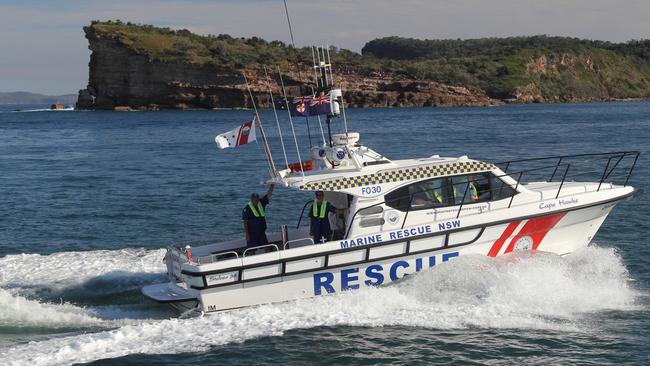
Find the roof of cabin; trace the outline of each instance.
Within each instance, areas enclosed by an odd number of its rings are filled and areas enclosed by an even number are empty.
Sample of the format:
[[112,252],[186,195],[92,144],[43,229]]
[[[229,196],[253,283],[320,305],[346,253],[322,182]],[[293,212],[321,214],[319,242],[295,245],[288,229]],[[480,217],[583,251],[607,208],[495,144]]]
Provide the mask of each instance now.
[[495,166],[489,163],[473,160],[466,157],[455,158],[434,156],[429,158],[417,159],[395,160],[385,164],[365,166],[359,169],[336,170],[338,169],[317,171],[305,175],[304,179],[299,175],[286,180],[289,186],[302,190],[313,191],[321,190],[326,191],[344,191],[351,194],[359,194],[358,189],[366,186],[388,184],[396,186],[404,181],[447,176],[476,172],[491,171]]

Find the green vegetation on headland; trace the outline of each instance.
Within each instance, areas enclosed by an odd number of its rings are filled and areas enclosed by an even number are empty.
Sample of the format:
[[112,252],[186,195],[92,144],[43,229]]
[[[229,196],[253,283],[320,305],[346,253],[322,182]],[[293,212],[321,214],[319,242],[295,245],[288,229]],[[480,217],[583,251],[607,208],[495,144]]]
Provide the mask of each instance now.
[[[642,98],[650,98],[650,40],[615,43],[562,37],[533,36],[529,37],[493,38],[462,40],[423,40],[395,37],[389,37],[370,41],[363,48],[361,54],[331,46],[330,54],[337,72],[351,75],[370,76],[386,76],[389,83],[393,79],[405,79],[438,82],[451,85],[472,87],[485,91],[489,97],[524,102],[540,102]],[[136,53],[147,56],[150,60],[168,63],[185,63],[204,66],[211,65],[224,70],[257,69],[263,65],[286,66],[296,60],[300,63],[310,66],[313,52],[307,47],[294,49],[281,41],[267,41],[257,37],[247,38],[235,38],[225,34],[202,36],[187,31],[114,21],[104,22],[93,21],[86,31],[116,40]]]
[[374,40],[366,44],[362,51],[366,55],[372,55],[385,61],[390,60],[403,64],[404,71],[413,77],[436,80],[445,83],[469,85],[483,89],[491,96],[497,98],[509,98],[514,89],[526,86],[536,87],[543,96],[574,96],[578,98],[650,98],[650,40],[614,43],[563,37],[532,36],[528,37],[492,38],[464,40],[423,40],[395,37],[391,37]]

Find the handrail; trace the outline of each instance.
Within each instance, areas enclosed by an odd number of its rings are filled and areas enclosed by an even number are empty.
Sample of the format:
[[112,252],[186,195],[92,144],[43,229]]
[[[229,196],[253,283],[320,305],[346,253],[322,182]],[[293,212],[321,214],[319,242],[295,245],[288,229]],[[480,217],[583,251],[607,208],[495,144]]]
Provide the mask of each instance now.
[[[569,163],[564,161],[574,158],[581,157],[594,157],[599,156],[603,158],[608,158],[608,162],[599,181],[598,192],[605,179],[609,178],[621,161],[627,157],[634,156],[634,160],[629,170],[626,175],[620,176],[626,178],[623,186],[626,186],[638,160],[640,153],[639,151],[623,151],[619,152],[580,154],[513,160],[495,164],[493,165],[506,164],[504,174],[498,175],[493,173],[495,177],[499,178],[508,177],[512,178],[513,175],[518,174],[516,181],[508,206],[511,207],[515,196],[519,191],[520,183],[524,174],[553,168],[553,173],[549,182],[553,180],[559,168],[564,167],[564,172],[556,196],[556,200],[560,194],[572,165],[575,167],[578,162],[573,161]],[[550,159],[558,159],[557,163],[550,165],[528,169],[508,174],[505,173],[512,163],[523,162],[549,160]],[[362,208],[357,209],[351,218],[345,232],[344,238],[347,238],[358,213],[362,211],[379,205],[386,204],[386,198],[382,201]],[[401,227],[404,227],[409,214],[412,208],[412,202],[414,195],[435,190],[436,189],[430,189],[409,193],[409,203],[404,216]],[[469,186],[469,181],[452,184],[455,185],[466,184],[465,191],[457,213],[456,218],[460,216]],[[580,162],[585,164],[595,162],[602,159],[591,159]],[[498,188],[490,189],[491,194],[496,189],[502,190],[504,185],[511,186],[502,181],[503,185]],[[610,170],[611,159],[618,159]],[[584,172],[578,171],[580,176],[590,173],[590,171]],[[601,170],[594,170],[593,173],[598,172]]]
[[[465,186],[465,188],[463,196],[461,200],[461,201],[458,212],[456,216],[457,219],[459,217],[462,210],[462,207],[465,201],[467,193],[469,189],[470,185],[469,176],[467,182],[467,183]],[[465,184],[465,182],[462,182],[462,184]],[[514,194],[513,195],[514,197]]]
[[607,179],[611,173],[615,170],[618,165],[622,160],[625,156],[626,155],[621,155],[612,168],[605,176],[604,179]]
[[513,193],[510,198],[509,205],[508,203],[508,208],[511,208],[512,203],[514,199],[514,196],[518,190],[519,184],[520,186],[521,179],[523,175],[523,172],[519,172],[519,176],[516,182],[516,184],[514,188]]
[[[561,190],[565,180],[570,167],[570,164],[567,164],[562,180],[559,186],[558,191],[555,198],[557,199],[559,197],[560,193]],[[599,187],[600,189],[600,186]]]
[[[386,200],[380,202],[361,208],[357,209],[352,216],[345,232],[344,238],[347,238],[352,225],[356,217],[359,213],[369,209],[386,203]],[[429,189],[427,190],[422,190],[414,192],[409,194],[409,204],[404,217],[401,228],[403,228],[405,224],[406,220],[411,209],[412,200],[416,194],[434,191],[436,189]],[[490,192],[501,190],[505,187],[498,187],[500,188],[490,189]],[[502,175],[494,175],[499,178],[509,176],[507,173]],[[467,182],[460,182],[452,185],[454,186],[463,184],[467,184]],[[454,206],[455,204],[444,206],[438,207],[436,208],[441,208],[445,207]],[[517,193],[516,188],[513,192],[513,196]]]
[[295,242],[302,241],[307,239],[310,240],[312,245],[316,244],[315,243],[312,237],[303,237],[305,238],[301,238],[287,241],[282,248],[286,250],[289,243]]
[[279,249],[276,244],[268,244],[264,245],[255,247],[248,248],[243,252],[242,257],[246,257],[246,253],[249,251],[254,250],[256,250],[267,247],[274,247],[276,252],[280,250]]
[[631,150],[629,151],[622,151],[603,153],[593,153],[577,154],[567,155],[551,156],[535,158],[529,158],[513,160],[506,161],[495,163],[493,165],[507,164],[520,162],[537,161],[542,160],[557,159],[561,158],[564,159],[580,157],[593,156],[607,156],[623,154],[628,155],[640,154],[641,151]]
[[299,229],[302,219],[305,210],[308,205],[314,201],[312,200],[308,200],[304,205],[301,211],[301,212],[296,229]]
[[[601,189],[602,183],[609,178],[626,178],[623,187],[627,185],[636,165],[640,155],[640,151],[621,151],[623,152],[604,153],[582,154],[513,160],[496,164],[507,164],[503,174],[493,174],[497,178],[509,177],[514,179],[513,176],[518,174],[514,187],[502,180],[500,186],[487,190],[492,194],[507,187],[513,188],[508,207],[512,206],[514,196],[518,193],[524,174],[553,168],[553,173],[549,182],[553,180],[561,167],[565,167],[555,198],[559,197],[569,172],[578,162],[563,162],[572,158],[597,156],[603,158],[579,161],[584,164],[592,163],[608,157],[608,160],[600,178],[597,191]],[[514,172],[509,174],[505,173],[512,163],[549,160],[547,159],[558,159],[557,163]],[[383,201],[357,209],[350,219],[344,235],[347,240],[356,218],[359,213],[377,206],[386,204],[386,198]],[[408,193],[409,203],[400,227],[404,228],[410,212],[413,208],[412,203],[415,195],[436,190],[436,188]],[[612,174],[626,157],[634,156],[634,160],[625,174]],[[235,251],[225,251],[207,256],[197,257],[197,263],[201,264],[203,259],[208,258],[214,261],[217,257],[229,254],[235,254],[235,258],[240,259],[239,253]],[[465,184],[464,194],[459,206],[456,218],[460,217],[469,187],[469,180],[451,184],[455,186]],[[279,251],[278,245],[273,244],[248,248],[242,253],[241,258],[246,257],[246,254],[250,251],[268,247],[272,247]],[[306,209],[313,200],[309,200],[303,206],[296,228],[299,228]],[[573,170],[577,173],[572,173],[572,177],[599,172],[601,170],[589,170],[585,172]],[[307,237],[288,241],[282,246],[286,250],[290,243],[308,239],[314,244],[313,238]],[[443,206],[431,208],[441,208],[457,205],[455,203]],[[612,167],[612,160],[616,161]],[[399,199],[408,197],[405,195]],[[626,168],[622,166],[621,170]],[[462,176],[466,174],[458,174]]]
[[630,177],[635,167],[640,154],[638,152],[635,157],[634,161],[627,175],[626,179],[624,183],[624,187],[626,187]]
[[558,163],[555,168],[552,175],[551,174],[551,179],[550,177],[549,181],[552,182],[554,177],[557,172],[557,169],[561,163],[563,158],[561,156],[558,161]]
[[222,252],[211,254],[207,256],[201,256],[196,258],[197,264],[201,265],[202,264],[207,264],[205,263],[202,263],[202,259],[205,258],[209,258],[212,260],[211,261],[206,263],[208,263],[212,263],[217,261],[216,259],[221,256],[228,254],[233,254],[235,255],[235,259],[239,259],[239,254],[235,251],[226,251]]
[[598,191],[599,191],[603,181],[605,179],[607,171],[611,162],[611,158],[612,160],[611,156],[608,160],[607,164],[603,172],[603,174],[599,182],[599,184],[597,190]]

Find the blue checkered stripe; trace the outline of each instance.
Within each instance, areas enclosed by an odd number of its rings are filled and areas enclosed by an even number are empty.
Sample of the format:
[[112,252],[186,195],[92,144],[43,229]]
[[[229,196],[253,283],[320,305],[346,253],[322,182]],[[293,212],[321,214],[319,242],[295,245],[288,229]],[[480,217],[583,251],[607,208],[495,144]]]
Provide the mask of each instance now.
[[491,170],[494,165],[484,162],[456,162],[446,164],[431,166],[421,166],[381,172],[359,176],[339,178],[327,181],[313,182],[307,183],[299,188],[303,190],[316,191],[320,190],[327,191],[333,191],[394,182],[409,180],[413,180],[476,172]]

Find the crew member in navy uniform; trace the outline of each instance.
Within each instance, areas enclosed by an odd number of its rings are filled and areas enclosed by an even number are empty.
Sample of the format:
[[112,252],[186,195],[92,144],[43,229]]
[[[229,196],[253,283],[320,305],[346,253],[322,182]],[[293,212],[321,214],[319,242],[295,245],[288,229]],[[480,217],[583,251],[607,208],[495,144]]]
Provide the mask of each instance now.
[[242,217],[245,237],[248,248],[260,246],[268,244],[268,240],[265,233],[267,227],[266,222],[265,208],[268,204],[273,192],[274,184],[270,184],[266,194],[261,200],[258,193],[253,193],[248,203],[243,210]]
[[316,191],[316,198],[312,204],[310,211],[310,233],[314,239],[314,243],[322,243],[331,240],[332,232],[328,215],[330,213],[342,212],[342,209],[338,209],[330,203],[324,200],[324,193],[321,191]]

